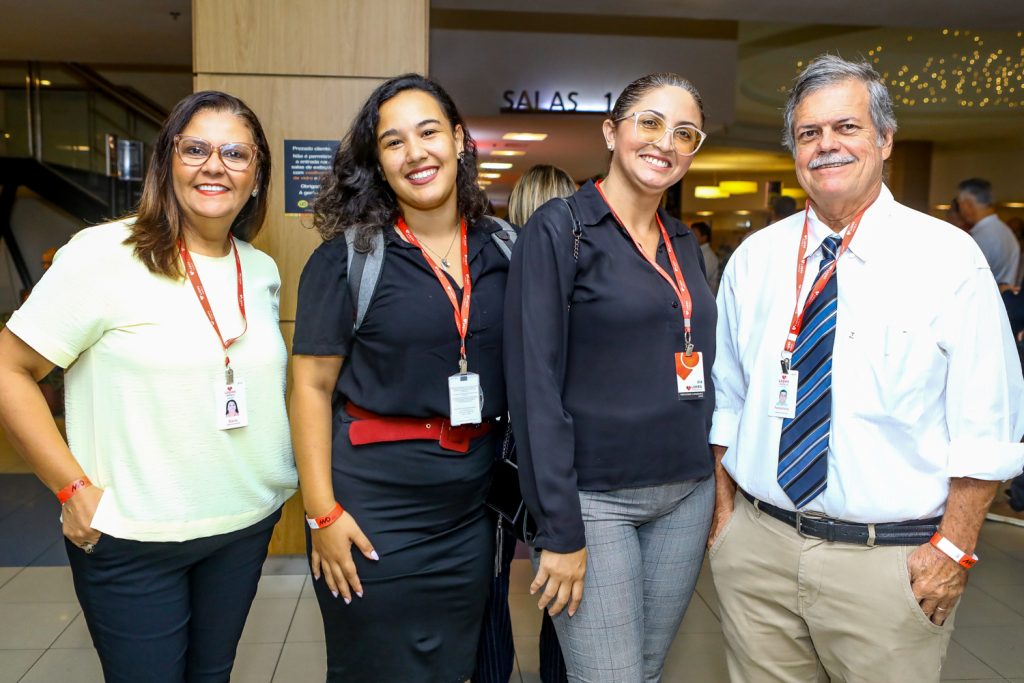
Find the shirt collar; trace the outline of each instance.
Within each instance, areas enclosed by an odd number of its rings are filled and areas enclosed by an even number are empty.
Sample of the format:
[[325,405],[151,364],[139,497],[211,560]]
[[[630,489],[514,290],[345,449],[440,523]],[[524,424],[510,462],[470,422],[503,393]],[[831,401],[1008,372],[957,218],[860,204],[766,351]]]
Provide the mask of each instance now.
[[[891,191],[883,183],[878,196],[865,212],[855,236],[849,245],[849,250],[852,255],[865,262],[879,249],[884,247],[885,225],[895,202]],[[835,234],[829,226],[820,221],[811,206],[809,214],[808,244],[803,258],[807,258],[818,250],[825,239],[830,235]],[[848,225],[839,234],[845,236]]]
[[[616,224],[615,218],[594,182],[590,179],[572,196],[575,200],[577,215],[582,225],[589,226],[596,226],[606,221],[612,221],[612,224]],[[657,212],[670,236],[678,236],[691,233],[690,229],[681,221],[673,219],[664,209],[659,208]]]

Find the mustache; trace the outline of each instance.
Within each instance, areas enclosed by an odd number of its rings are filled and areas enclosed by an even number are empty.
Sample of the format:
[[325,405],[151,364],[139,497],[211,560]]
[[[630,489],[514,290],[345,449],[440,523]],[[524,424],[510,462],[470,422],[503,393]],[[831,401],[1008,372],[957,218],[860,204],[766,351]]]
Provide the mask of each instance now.
[[808,168],[812,170],[825,165],[852,163],[856,161],[856,157],[849,155],[843,155],[836,153],[829,153],[816,157],[808,163]]

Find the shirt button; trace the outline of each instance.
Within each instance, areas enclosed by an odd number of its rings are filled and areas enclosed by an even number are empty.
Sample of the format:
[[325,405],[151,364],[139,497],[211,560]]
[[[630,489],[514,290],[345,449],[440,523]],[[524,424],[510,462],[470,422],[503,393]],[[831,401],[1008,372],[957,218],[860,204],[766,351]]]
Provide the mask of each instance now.
[[678,301],[672,301],[672,304],[671,304],[673,308],[678,308],[679,306]]

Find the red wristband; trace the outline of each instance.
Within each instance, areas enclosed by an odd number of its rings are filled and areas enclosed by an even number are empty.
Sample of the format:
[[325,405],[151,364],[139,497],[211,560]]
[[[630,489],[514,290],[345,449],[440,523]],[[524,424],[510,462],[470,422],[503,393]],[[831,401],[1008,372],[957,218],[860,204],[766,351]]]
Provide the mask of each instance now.
[[306,516],[307,525],[312,529],[322,529],[330,525],[342,516],[344,510],[340,504],[336,502],[334,507],[326,515],[313,518]]
[[57,498],[62,506],[75,495],[78,491],[93,485],[87,476],[75,480],[68,484],[57,493]]
[[976,554],[969,555],[943,536],[937,531],[930,540],[931,545],[964,568],[969,569],[975,565],[979,559]]

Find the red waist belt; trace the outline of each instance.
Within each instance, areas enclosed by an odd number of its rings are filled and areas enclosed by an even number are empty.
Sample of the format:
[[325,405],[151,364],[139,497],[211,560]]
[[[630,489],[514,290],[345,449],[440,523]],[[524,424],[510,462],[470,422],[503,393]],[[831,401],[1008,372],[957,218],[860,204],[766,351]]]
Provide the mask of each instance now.
[[478,425],[465,425],[452,427],[448,418],[435,417],[425,418],[383,416],[368,411],[348,402],[345,408],[347,413],[356,420],[349,427],[350,442],[356,446],[376,443],[412,440],[437,440],[442,448],[461,453],[468,452],[471,439],[488,434],[492,426],[490,422],[485,422]]

